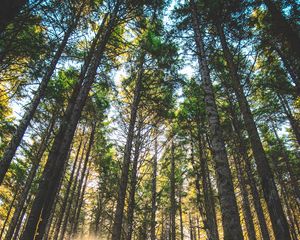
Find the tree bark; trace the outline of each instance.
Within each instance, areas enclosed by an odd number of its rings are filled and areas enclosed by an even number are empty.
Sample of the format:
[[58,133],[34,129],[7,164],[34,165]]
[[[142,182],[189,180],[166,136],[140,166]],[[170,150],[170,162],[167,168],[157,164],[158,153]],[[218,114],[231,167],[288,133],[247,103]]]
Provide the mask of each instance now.
[[[203,150],[204,144],[203,137],[201,136],[200,123],[198,123],[197,135],[198,139],[198,146],[200,165],[200,173],[202,177],[201,180],[202,180],[202,184],[204,196],[204,205],[205,213],[207,221],[207,224],[204,224],[204,225],[206,229],[208,239],[215,240],[215,239],[219,239],[218,229],[216,219],[216,215],[214,209],[215,209],[213,197],[209,187],[210,183],[208,168],[207,158],[204,149]],[[200,196],[200,190],[198,190],[199,194]]]
[[67,224],[68,226],[69,219],[71,212],[72,203],[73,203],[77,187],[77,183],[79,178],[81,166],[84,159],[84,156],[86,148],[87,140],[84,144],[82,152],[80,158],[79,163],[77,167],[74,181],[72,182],[72,186],[70,198],[69,198],[64,216],[63,222],[62,223],[61,232],[58,238],[60,240],[64,239],[65,233],[67,229]]
[[28,198],[26,201],[22,210],[19,218],[17,223],[15,227],[14,233],[11,239],[14,240],[18,239],[18,237],[20,233],[20,231],[22,227],[23,218],[24,218],[26,211],[31,201],[32,196],[30,194]]
[[84,185],[83,183],[82,189],[79,200],[78,208],[76,210],[76,215],[75,217],[74,226],[72,231],[72,235],[75,236],[76,236],[78,232],[79,220],[82,207],[84,201],[84,197],[87,185],[88,178],[90,173],[90,167],[91,163],[90,161],[89,166],[87,172],[85,175]]
[[130,190],[128,206],[128,215],[127,219],[128,223],[127,240],[131,240],[132,239],[133,225],[134,218],[135,198],[136,188],[137,182],[137,178],[138,162],[140,153],[141,143],[141,123],[137,124],[139,125],[137,131],[138,131],[135,142],[134,158],[133,158],[131,178],[130,186]]
[[244,215],[247,232],[248,238],[250,240],[256,240],[255,230],[254,228],[253,217],[251,211],[249,200],[249,198],[246,186],[245,181],[243,174],[241,163],[238,157],[233,156],[236,170],[237,172],[238,184],[241,191],[242,197],[242,207]]
[[74,214],[72,220],[71,229],[71,233],[72,235],[76,235],[77,227],[77,216],[80,212],[79,207],[81,199],[81,194],[84,190],[83,189],[84,180],[86,175],[86,170],[87,172],[89,162],[91,150],[94,143],[94,140],[96,125],[95,123],[92,123],[92,125],[90,137],[88,145],[83,166],[81,173],[80,179],[78,185],[77,191],[75,204],[74,209]]
[[180,225],[180,239],[182,240],[184,239],[184,235],[183,220],[182,204],[182,195],[181,190],[182,192],[182,186],[179,192],[179,209]]
[[209,71],[208,64],[206,59],[203,40],[199,24],[199,13],[197,10],[194,0],[190,0],[190,3],[192,15],[192,21],[195,37],[195,41],[198,55],[198,59],[205,98],[206,111],[208,120],[211,137],[211,142],[216,169],[218,190],[219,191],[224,233],[224,240],[239,240],[243,239],[242,229],[241,227],[238,209],[233,186],[232,178],[229,166],[227,154],[220,124],[219,117],[212,84]]
[[194,236],[193,225],[191,214],[189,212],[189,226],[190,230],[189,228],[190,235],[190,239],[193,240],[194,240]]
[[237,68],[234,62],[232,53],[229,49],[223,29],[220,22],[216,22],[216,25],[225,57],[231,77],[231,83],[236,95],[239,105],[244,121],[245,125],[251,144],[258,171],[260,177],[263,190],[264,196],[266,200],[274,232],[277,239],[284,239],[289,240],[290,238],[289,230],[286,218],[284,214],[283,210],[278,193],[274,180],[273,175],[264,151],[257,128],[252,115],[250,107],[243,90]]
[[[194,157],[194,151],[193,144],[191,141],[191,162],[195,176],[195,180],[196,196],[198,207],[199,212],[201,216],[208,240],[212,240],[210,231],[211,232],[207,218],[210,218],[211,216],[207,214],[204,206],[204,203],[201,198],[201,186],[200,188],[201,175],[200,177],[201,172],[196,165]],[[204,190],[204,195],[206,194]]]
[[175,168],[176,170],[175,161],[175,149],[174,140],[172,140],[171,147],[171,151],[170,162],[171,166],[170,179],[170,198],[171,204],[170,213],[170,217],[171,223],[170,221],[171,227],[171,239],[169,240],[176,240],[176,208],[175,189]]
[[160,240],[164,240],[165,238],[165,223],[164,216],[164,212],[162,209],[161,214],[161,220],[162,222],[161,225],[162,223],[161,230]]
[[[199,126],[197,130],[199,158],[200,162],[200,166],[196,166],[196,163],[194,157],[194,146],[193,142],[194,142],[193,136],[191,131],[191,161],[193,169],[195,176],[195,184],[197,197],[198,209],[201,216],[206,234],[209,240],[217,240],[219,239],[216,220],[215,215],[214,208],[214,204],[213,197],[211,194],[209,187],[209,179],[207,165],[207,159],[204,152],[202,144],[200,130]],[[201,194],[200,181],[202,182],[204,201],[201,198]],[[200,125],[198,122],[198,126]]]
[[150,234],[151,237],[149,238],[152,240],[156,240],[156,207],[157,209],[156,202],[157,195],[156,190],[157,192],[156,187],[157,170],[157,166],[158,150],[158,136],[157,133],[155,137],[154,150],[154,154],[152,166],[152,184],[151,195],[152,193],[151,200],[151,206],[152,204],[151,213],[151,219],[150,223],[151,227]]
[[[72,169],[69,181],[68,181],[63,200],[60,210],[59,216],[58,217],[54,234],[54,239],[58,239],[58,237],[62,224],[63,217],[65,213],[71,188],[72,183],[74,178],[75,171],[79,157],[80,152],[83,140],[81,136],[81,138],[80,141],[75,158]],[[84,135],[84,130],[83,133],[82,135]]]

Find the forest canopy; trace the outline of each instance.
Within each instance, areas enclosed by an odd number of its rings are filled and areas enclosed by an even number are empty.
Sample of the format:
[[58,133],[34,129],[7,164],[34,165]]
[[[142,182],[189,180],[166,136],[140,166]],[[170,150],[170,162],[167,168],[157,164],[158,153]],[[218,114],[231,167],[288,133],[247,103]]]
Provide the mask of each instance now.
[[296,240],[300,238],[300,16],[300,3],[295,0],[183,0],[179,1],[171,0],[3,0],[0,9],[0,239],[7,240],[107,239],[112,240],[222,240]]

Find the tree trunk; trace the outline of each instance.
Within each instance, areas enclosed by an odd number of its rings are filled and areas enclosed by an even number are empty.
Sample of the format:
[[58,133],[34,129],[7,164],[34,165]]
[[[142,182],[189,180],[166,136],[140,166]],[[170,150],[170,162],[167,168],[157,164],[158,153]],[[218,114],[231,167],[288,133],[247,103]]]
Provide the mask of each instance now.
[[156,240],[156,207],[157,209],[156,202],[157,195],[156,190],[156,185],[157,171],[158,145],[158,136],[156,133],[155,139],[154,154],[152,166],[152,186],[151,195],[152,193],[151,202],[152,207],[151,210],[151,222],[150,220],[151,228],[150,232],[151,238],[149,239],[153,240]]
[[[58,217],[54,234],[54,239],[58,239],[58,237],[62,224],[63,217],[65,213],[71,188],[72,183],[74,178],[75,171],[79,157],[80,152],[83,140],[83,136],[82,136],[80,140],[80,141],[75,158],[72,169],[69,181],[68,181],[63,200],[60,210],[59,216]],[[81,135],[84,135],[84,131],[83,130],[83,134]]]
[[[217,229],[216,215],[214,209],[215,208],[214,204],[214,200],[211,192],[209,186],[210,182],[208,169],[207,158],[205,154],[205,152],[203,148],[204,144],[203,137],[201,136],[200,123],[198,123],[197,138],[198,136],[198,146],[200,165],[200,171],[203,189],[204,197],[204,205],[205,213],[207,220],[207,224],[204,224],[204,225],[206,229],[208,239],[215,240],[215,239],[219,239],[218,228]],[[199,193],[200,195],[200,190]]]
[[84,180],[86,175],[86,172],[88,168],[88,165],[93,144],[94,144],[94,140],[96,125],[94,122],[92,125],[90,137],[87,150],[86,153],[84,162],[83,167],[81,172],[81,176],[79,181],[78,186],[76,197],[76,200],[74,208],[74,214],[72,219],[71,232],[72,236],[74,234],[75,236],[77,229],[77,222],[76,224],[77,216],[80,213],[79,208],[81,198],[81,194],[84,190],[83,189]]
[[290,164],[290,160],[286,151],[286,149],[283,143],[279,137],[275,127],[272,123],[272,129],[273,131],[277,142],[280,147],[281,154],[286,166],[286,168],[288,172],[290,177],[291,183],[293,190],[297,203],[298,207],[300,203],[300,192],[299,187],[297,182],[297,178],[295,175],[291,165]]
[[[21,239],[22,240],[32,239],[34,238],[37,227],[40,226],[39,221],[40,216],[42,216],[42,221],[47,222],[52,208],[59,184],[67,158],[67,154],[71,144],[74,134],[77,125],[83,108],[89,93],[90,89],[95,78],[96,72],[104,53],[106,45],[114,28],[119,7],[119,2],[117,2],[107,26],[103,31],[101,41],[97,41],[97,46],[85,75],[79,82],[82,82],[82,85],[74,98],[75,102],[70,101],[58,132],[56,136],[46,164],[42,179],[39,186],[38,192],[34,201],[26,227]],[[46,224],[42,224],[42,227],[37,230],[39,237],[43,236]],[[74,91],[78,91],[75,88]]]
[[143,64],[144,65],[145,54],[142,53],[139,60],[138,73],[135,87],[134,92],[134,96],[130,112],[130,119],[124,154],[121,177],[119,187],[117,204],[115,213],[114,222],[112,233],[112,240],[121,240],[122,223],[124,212],[124,208],[125,202],[126,192],[128,181],[128,176],[131,156],[132,146],[134,135],[134,130],[136,122],[138,109],[141,97],[142,89],[142,82],[144,70]]
[[[106,197],[104,192],[101,188],[101,185],[98,189],[97,205],[94,222],[94,233],[95,235],[99,235],[100,232],[101,234],[101,229],[102,217],[103,211],[105,208],[105,204],[107,197]],[[98,183],[100,184],[104,186],[105,186],[105,180],[104,183]]]
[[274,171],[275,174],[278,181],[279,185],[281,189],[281,196],[285,204],[285,208],[289,218],[291,227],[291,235],[292,237],[295,229],[295,224],[294,224],[292,211],[290,208],[287,195],[286,185],[282,176],[282,172],[278,169],[279,162],[278,161],[278,156],[276,156],[272,155],[271,157],[273,161]]
[[202,239],[201,238],[200,229],[200,222],[198,214],[197,216],[197,228],[198,240]]
[[208,66],[205,54],[204,45],[199,25],[199,12],[197,12],[196,5],[194,0],[190,0],[192,16],[192,21],[195,37],[195,41],[198,55],[198,59],[205,97],[206,110],[211,137],[211,142],[216,169],[218,190],[219,191],[224,233],[224,240],[239,240],[243,239],[242,229],[241,228],[239,214],[233,186],[232,178],[229,166],[224,139],[222,135],[222,130],[220,124],[218,112]]
[[218,32],[220,38],[223,51],[228,67],[231,77],[231,83],[237,97],[239,105],[245,124],[246,129],[248,133],[252,148],[254,157],[256,162],[259,175],[261,179],[262,187],[263,191],[267,204],[270,215],[271,220],[276,239],[284,239],[289,240],[290,238],[289,230],[286,218],[284,214],[278,193],[274,180],[273,175],[264,151],[257,128],[255,123],[247,100],[244,94],[243,90],[238,73],[237,68],[234,62],[232,53],[230,52],[223,29],[220,23],[217,22],[216,24]]
[[233,103],[234,101],[231,96],[226,85],[225,84],[229,105],[229,113],[232,119],[233,129],[236,135],[236,143],[237,151],[240,155],[244,162],[245,166],[245,170],[250,187],[251,193],[253,197],[254,206],[256,211],[261,231],[262,238],[265,240],[269,240],[270,238],[266,221],[260,200],[260,198],[259,193],[257,189],[256,184],[254,177],[252,173],[251,165],[251,161],[247,153],[247,145],[241,131],[242,131],[242,126],[240,122],[237,118],[237,114],[234,109]]
[[24,187],[22,191],[22,192],[18,198],[17,203],[18,203],[13,215],[13,216],[10,222],[9,228],[6,234],[5,239],[6,240],[11,240],[13,236],[19,218],[23,208],[34,179],[36,175],[36,173],[39,167],[40,162],[47,147],[55,124],[56,118],[56,114],[53,114],[52,118],[43,138],[36,155],[34,158],[32,166],[30,170]]
[[[198,146],[199,154],[200,166],[196,166],[194,158],[194,146],[193,144],[194,140],[191,132],[191,161],[193,169],[195,176],[195,184],[197,197],[198,209],[201,216],[206,234],[209,240],[215,240],[219,239],[216,220],[215,217],[215,213],[213,210],[214,206],[214,202],[210,191],[208,187],[209,185],[208,169],[206,168],[207,162],[206,164],[207,159],[204,153],[200,133],[200,127],[198,127]],[[204,202],[201,198],[201,194],[200,181],[202,180],[203,193],[204,197]]]
[[82,207],[84,201],[84,197],[87,185],[88,178],[90,173],[90,167],[91,163],[90,161],[89,166],[87,172],[85,175],[85,178],[81,193],[80,195],[78,207],[76,210],[76,214],[74,224],[74,226],[72,231],[72,235],[75,236],[76,236],[78,232],[79,220]]
[[81,166],[84,159],[84,156],[86,148],[87,141],[86,141],[83,147],[83,149],[80,158],[79,163],[77,167],[75,176],[76,176],[72,184],[71,194],[67,204],[66,210],[64,215],[63,224],[62,222],[61,232],[58,238],[60,240],[61,240],[64,238],[67,227],[71,213],[71,209],[74,198],[76,191],[77,187],[77,183],[79,178]]
[[[56,217],[54,213],[55,213],[56,207],[58,203],[58,195],[62,187],[64,178],[61,178],[59,182],[58,191],[56,192],[56,196],[54,196],[54,201],[52,209],[53,209],[49,215],[47,223],[45,223],[45,233],[42,235],[44,236],[38,235],[35,237],[35,240],[37,240],[48,239],[44,237],[47,235],[48,235],[51,228],[54,218],[55,216],[55,221],[53,227],[52,226],[53,231],[51,233],[51,238],[54,234],[55,226],[55,224],[58,218]],[[69,159],[73,146],[73,144],[72,144],[69,150],[67,155],[67,159]],[[62,175],[65,176],[67,167],[67,164],[65,164]],[[43,225],[43,222],[42,223]]]
[[184,238],[183,220],[182,204],[182,195],[181,190],[182,192],[182,186],[179,192],[179,209],[180,225],[180,239],[183,240]]
[[236,170],[237,172],[238,184],[241,191],[242,197],[242,207],[244,215],[247,232],[248,238],[250,240],[255,240],[256,238],[253,220],[253,217],[251,211],[249,200],[249,198],[246,186],[245,181],[243,174],[241,163],[238,157],[233,156]]
[[128,223],[127,240],[131,240],[132,238],[133,226],[134,218],[135,198],[136,188],[137,182],[137,178],[138,162],[140,153],[141,141],[141,124],[140,122],[137,130],[138,132],[136,137],[135,146],[132,170],[131,177],[130,190],[128,206],[128,218],[127,216]]
[[293,240],[298,240],[296,230],[296,224],[294,220],[298,220],[297,219],[297,218],[295,219],[293,213],[294,212],[293,209],[291,209],[288,199],[287,194],[285,189],[282,189],[282,197],[283,197],[286,208],[287,215],[289,216],[289,220],[291,228],[290,227],[291,236]]
[[20,231],[22,227],[22,225],[23,219],[26,213],[26,211],[31,201],[32,196],[30,194],[24,205],[20,215],[17,223],[15,227],[13,236],[8,240],[15,240],[19,238]]
[[194,240],[194,239],[193,224],[191,215],[189,212],[189,224],[190,230],[189,228],[190,232],[190,239],[193,240]]
[[[198,207],[199,212],[202,218],[203,223],[205,231],[206,231],[207,238],[210,240],[212,240],[211,233],[211,229],[209,223],[211,222],[207,219],[213,217],[210,215],[203,211],[205,210],[206,212],[204,205],[205,205],[202,200],[201,198],[201,194],[200,181],[201,180],[200,173],[199,169],[196,166],[196,164],[194,158],[194,151],[192,141],[191,142],[191,162],[195,176],[195,180],[196,196]],[[204,195],[206,194],[204,190]]]
[[171,239],[169,240],[176,240],[176,208],[175,189],[175,168],[176,170],[175,163],[175,149],[174,140],[172,140],[171,147],[171,153],[170,162],[171,166],[170,179],[170,198],[171,204],[170,213],[170,217],[171,223],[170,221],[171,227]]
[[164,212],[162,208],[161,215],[161,223],[162,221],[161,225],[162,223],[161,229],[161,233],[160,240],[164,240],[165,238],[165,225],[164,216]]
[[[55,218],[55,222],[54,219],[55,211],[52,211],[51,216],[50,214],[49,222],[46,228],[44,238],[43,238],[44,240],[51,239],[52,236],[54,236],[54,232],[56,229],[57,222],[58,218]],[[54,204],[54,209],[56,208],[57,202],[57,198]]]
[[10,214],[13,209],[14,204],[18,194],[18,192],[16,191],[10,204],[9,208],[7,212],[6,217],[3,223],[3,224],[0,234],[0,239],[1,239],[6,227],[6,225],[10,216]]
[[26,112],[22,118],[7,147],[0,162],[0,186],[2,183],[4,178],[7,171],[8,171],[9,167],[18,147],[19,146],[27,128],[29,125],[33,117],[40,102],[44,96],[49,82],[52,76],[58,62],[67,44],[68,40],[71,35],[73,31],[77,26],[81,15],[81,11],[84,5],[83,3],[74,21],[70,25],[64,36],[64,37],[55,54],[48,68],[46,73],[43,78],[33,98],[29,107]]

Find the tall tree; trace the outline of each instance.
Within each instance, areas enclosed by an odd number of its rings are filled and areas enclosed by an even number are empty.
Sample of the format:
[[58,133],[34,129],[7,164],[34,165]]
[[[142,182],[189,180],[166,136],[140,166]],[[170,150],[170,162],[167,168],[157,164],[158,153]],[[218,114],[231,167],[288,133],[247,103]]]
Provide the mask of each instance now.
[[192,21],[195,37],[195,41],[197,49],[197,54],[205,97],[206,110],[210,129],[210,133],[212,142],[212,146],[216,168],[218,183],[218,190],[219,190],[223,224],[224,232],[224,239],[243,239],[242,231],[233,186],[231,173],[229,168],[227,155],[225,145],[219,120],[219,117],[215,100],[213,86],[210,77],[208,65],[204,48],[204,45],[200,25],[199,14],[196,3],[193,0],[189,2],[192,15]]
[[[68,106],[62,123],[53,143],[45,168],[42,179],[39,185],[39,189],[34,201],[29,218],[27,222],[26,227],[22,235],[21,239],[29,239],[34,237],[38,226],[39,238],[42,238],[44,233],[45,229],[54,201],[62,175],[67,155],[74,133],[91,86],[95,79],[96,72],[105,51],[105,47],[116,24],[120,6],[120,2],[117,2],[114,7],[105,26],[106,26],[104,31],[102,34],[102,28],[98,28],[101,36],[97,36],[95,40],[95,49],[91,49],[90,57],[87,58],[78,81],[77,85],[74,90]],[[42,212],[43,224],[39,224],[39,218]]]
[[70,19],[69,27],[65,33],[63,39],[54,55],[52,60],[41,82],[39,87],[36,92],[29,108],[20,121],[19,125],[16,130],[7,148],[6,149],[0,162],[0,184],[2,184],[5,175],[15,154],[18,147],[32,119],[41,100],[44,96],[49,82],[59,60],[63,52],[72,33],[76,28],[81,16],[81,13],[85,5],[84,1],[75,14],[75,16]]
[[290,236],[287,222],[283,210],[278,193],[269,164],[264,151],[259,135],[255,122],[253,118],[249,104],[244,94],[237,68],[234,62],[233,55],[232,55],[227,43],[223,28],[220,22],[217,22],[217,27],[221,42],[225,58],[228,65],[229,70],[231,77],[231,83],[237,97],[246,128],[250,139],[255,160],[258,167],[265,198],[267,203],[272,223],[276,238],[280,239],[284,238],[288,240]]

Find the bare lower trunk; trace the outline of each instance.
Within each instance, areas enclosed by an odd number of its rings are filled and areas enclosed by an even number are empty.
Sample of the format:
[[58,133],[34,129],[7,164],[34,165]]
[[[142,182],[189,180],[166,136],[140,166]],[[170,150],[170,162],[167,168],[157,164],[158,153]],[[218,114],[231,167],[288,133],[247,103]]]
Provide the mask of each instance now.
[[[209,178],[206,163],[207,159],[204,152],[201,140],[200,129],[198,129],[198,148],[199,154],[200,166],[196,166],[196,163],[194,159],[194,146],[193,144],[194,140],[191,132],[191,161],[193,169],[195,176],[195,183],[197,200],[199,212],[202,218],[204,229],[209,240],[215,240],[219,239],[218,234],[217,225],[215,217],[215,212],[213,211],[214,205],[209,187]],[[201,199],[201,195],[202,191],[200,187],[200,181],[202,182],[204,201]]]
[[152,187],[151,194],[152,192],[151,203],[152,206],[151,211],[151,222],[150,220],[151,228],[150,232],[151,234],[151,240],[156,240],[156,236],[155,232],[156,228],[156,195],[157,197],[156,188],[156,184],[157,170],[157,166],[158,148],[158,135],[156,135],[155,138],[154,154],[152,166]]
[[138,109],[141,97],[142,87],[142,83],[144,68],[143,66],[144,62],[145,55],[143,52],[139,60],[138,73],[134,93],[134,98],[131,106],[130,115],[130,119],[124,154],[121,177],[119,187],[117,204],[114,218],[114,222],[112,234],[112,240],[120,240],[121,238],[122,224],[124,212],[125,199],[128,182],[128,178],[132,146],[134,135],[134,130],[136,122]]
[[161,231],[160,240],[164,240],[165,238],[165,224],[164,219],[165,221],[164,216],[164,212],[162,209],[161,214],[161,218],[162,224],[161,222],[162,227],[161,225]]
[[193,224],[192,218],[190,212],[189,214],[189,226],[190,230],[189,228],[190,235],[190,239],[193,240],[194,240],[194,237]]
[[216,215],[214,209],[215,208],[214,203],[213,197],[209,187],[210,183],[208,168],[207,157],[203,148],[204,146],[204,142],[200,132],[200,126],[198,126],[197,135],[198,133],[198,145],[200,164],[200,171],[204,195],[204,207],[206,215],[208,228],[208,238],[213,240],[218,239],[219,239],[218,228],[217,229]]
[[74,209],[74,214],[72,219],[71,232],[72,235],[76,235],[77,227],[77,216],[80,212],[79,205],[80,205],[81,197],[81,193],[83,192],[83,188],[84,180],[86,176],[86,171],[87,171],[90,158],[90,154],[92,149],[93,143],[94,145],[94,140],[96,125],[94,122],[92,125],[90,137],[88,145],[83,166],[81,173],[81,176],[78,185],[75,204]]
[[139,159],[140,151],[141,139],[140,133],[141,129],[141,123],[139,123],[137,136],[136,137],[134,155],[132,167],[130,190],[128,206],[128,218],[127,216],[128,223],[127,240],[131,240],[132,238],[133,226],[134,218],[135,198],[136,189],[137,181],[138,160]]
[[182,192],[181,194],[182,189],[180,189],[179,196],[179,209],[180,225],[180,239],[183,240],[184,238],[184,234],[183,223],[183,219],[182,204]]
[[[211,240],[212,240],[212,236],[211,232],[212,232],[211,228],[209,224],[210,222],[208,219],[212,217],[211,215],[207,214],[204,206],[206,206],[201,198],[201,193],[200,182],[201,178],[199,169],[196,166],[196,164],[194,158],[194,153],[193,148],[192,146],[191,161],[192,165],[195,176],[195,180],[196,196],[198,207],[199,212],[201,216],[206,234],[208,239]],[[204,194],[206,194],[205,192],[204,190]]]
[[[78,158],[79,160],[79,155],[81,148],[83,139],[81,138],[77,151],[73,165],[69,181],[68,181],[63,200],[60,210],[58,218],[56,224],[54,235],[53,239],[58,239],[58,237],[62,224],[63,217],[65,213],[67,205],[70,192],[72,183],[74,178],[75,171],[77,164]],[[83,134],[84,136],[84,131]]]
[[87,185],[88,178],[90,173],[90,167],[91,163],[90,162],[86,175],[85,173],[85,178],[84,183],[82,189],[82,191],[80,195],[78,207],[76,210],[76,214],[74,224],[74,226],[72,231],[72,235],[75,236],[76,236],[78,232],[79,220],[81,211],[84,201],[84,197]]
[[248,193],[246,187],[242,169],[240,161],[237,156],[236,158],[234,155],[234,159],[235,167],[237,171],[237,175],[239,187],[241,191],[242,197],[242,207],[244,215],[247,232],[248,238],[250,240],[255,240],[256,238],[253,220],[253,216],[252,215],[250,206]]
[[17,224],[16,224],[13,236],[10,239],[14,240],[18,239],[20,234],[20,230],[22,229],[23,220],[26,213],[26,211],[31,201],[31,196],[29,196],[24,205],[18,220]]
[[170,213],[170,217],[171,223],[170,221],[171,227],[171,239],[169,240],[176,240],[176,208],[175,189],[175,147],[174,142],[172,139],[171,149],[171,153],[170,162],[171,166],[170,181],[170,198],[171,204]]
[[286,185],[282,176],[282,172],[280,171],[278,167],[279,163],[279,156],[273,156],[275,155],[271,156],[271,157],[273,161],[273,167],[275,175],[278,181],[279,185],[281,189],[281,196],[285,204],[285,208],[288,215],[291,228],[291,237],[293,236],[295,228],[295,225],[293,219],[293,215],[289,205],[287,194]]
[[77,184],[79,178],[81,166],[84,159],[84,156],[86,148],[87,141],[86,141],[83,147],[82,153],[81,154],[79,163],[77,167],[74,181],[72,182],[71,191],[70,189],[71,194],[68,200],[65,213],[64,212],[64,216],[61,228],[61,232],[58,238],[60,240],[64,239],[65,234],[67,229],[68,221],[69,223],[69,218],[71,214],[71,209],[73,201],[75,196]]

